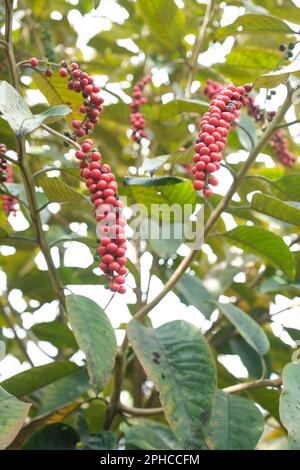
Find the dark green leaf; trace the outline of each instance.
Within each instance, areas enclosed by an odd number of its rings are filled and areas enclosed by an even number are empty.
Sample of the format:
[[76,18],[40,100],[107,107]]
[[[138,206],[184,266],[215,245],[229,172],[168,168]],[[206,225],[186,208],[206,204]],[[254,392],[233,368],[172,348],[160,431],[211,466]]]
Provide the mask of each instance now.
[[204,440],[210,419],[212,403],[216,384],[215,367],[209,350],[206,341],[197,328],[184,321],[175,321],[167,323],[155,330],[145,327],[136,320],[132,320],[129,324],[127,329],[130,342],[139,360],[158,391],[165,414],[176,437],[185,449],[200,449],[205,447]]
[[115,357],[117,350],[116,340],[114,331],[104,311],[94,302],[86,297],[71,294],[66,299],[67,311],[71,326],[80,348],[85,354],[87,362],[87,366],[92,385],[97,392],[101,391],[107,384],[114,365]]

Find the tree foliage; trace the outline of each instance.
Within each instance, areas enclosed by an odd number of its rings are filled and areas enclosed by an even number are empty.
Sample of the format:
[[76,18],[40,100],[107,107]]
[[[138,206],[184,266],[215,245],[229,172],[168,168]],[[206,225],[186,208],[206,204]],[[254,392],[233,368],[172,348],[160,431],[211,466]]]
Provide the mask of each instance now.
[[[300,109],[297,99],[299,88],[298,31],[299,10],[292,0],[277,1],[123,0],[95,2],[88,0],[70,2],[65,0],[5,2],[0,5],[0,142],[8,147],[7,160],[13,171],[13,181],[0,181],[0,199],[11,198],[20,205],[16,218],[0,208],[0,334],[1,370],[13,359],[21,371],[12,376],[6,371],[0,386],[0,449],[21,449],[187,449],[234,450],[283,448],[300,449],[299,365],[294,351],[300,338],[300,330],[284,321],[279,326],[274,307],[283,299],[289,316],[294,314],[300,293],[300,178],[296,132]],[[61,61],[75,62],[100,85],[105,107],[91,134],[105,163],[109,163],[129,208],[142,203],[148,210],[156,204],[165,204],[153,223],[171,230],[168,239],[135,239],[129,235],[127,294],[108,294],[106,277],[98,266],[96,223],[88,193],[80,174],[72,136],[71,122],[81,118],[82,95],[69,89],[59,70]],[[240,118],[232,127],[223,154],[220,189],[209,200],[193,188],[193,176],[190,172],[200,120],[210,105],[205,87],[208,79],[223,85],[252,83],[255,111],[243,110]],[[188,220],[174,212],[167,222],[168,209],[174,205],[203,209],[204,243],[194,251],[186,250],[187,238],[171,236],[174,230],[183,228]],[[151,73],[153,80],[144,87],[148,102],[140,107],[147,123],[147,138],[138,143],[130,138],[130,104],[135,84]],[[292,165],[284,165],[275,141],[279,127],[284,132],[283,152],[291,152]],[[193,323],[178,319],[177,312],[167,312],[168,300],[193,315]],[[233,355],[243,364],[244,378],[228,364]],[[37,68],[27,63],[32,55],[40,60]],[[37,361],[35,350],[42,354],[42,364]],[[237,16],[228,20],[228,10]]]

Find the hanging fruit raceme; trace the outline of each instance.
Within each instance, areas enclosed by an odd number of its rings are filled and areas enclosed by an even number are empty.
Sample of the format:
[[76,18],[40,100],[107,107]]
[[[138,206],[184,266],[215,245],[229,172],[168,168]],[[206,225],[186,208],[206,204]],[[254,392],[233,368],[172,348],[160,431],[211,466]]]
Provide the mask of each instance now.
[[203,116],[200,123],[199,139],[197,139],[195,147],[194,164],[192,171],[195,177],[194,186],[195,190],[203,192],[203,197],[211,197],[213,193],[211,186],[216,186],[218,182],[217,178],[213,175],[220,167],[220,163],[222,159],[222,151],[227,143],[227,139],[232,123],[239,117],[241,107],[248,104],[247,94],[252,90],[252,86],[248,84],[247,85],[238,87],[230,85],[223,89],[212,99],[209,109]]
[[141,106],[147,103],[147,98],[143,92],[145,85],[150,82],[152,78],[151,75],[147,75],[133,87],[133,100],[130,106],[131,110],[130,116],[131,128],[132,131],[131,136],[132,140],[138,143],[140,142],[142,138],[148,137],[144,131],[147,125],[145,117],[141,111]]
[[87,187],[91,195],[90,198],[94,206],[94,211],[97,222],[97,229],[100,240],[100,244],[97,252],[100,258],[100,268],[105,274],[109,282],[108,286],[111,291],[118,292],[122,294],[126,292],[125,284],[125,277],[127,270],[125,266],[127,262],[126,253],[126,237],[125,232],[126,220],[123,214],[123,203],[118,196],[118,185],[109,165],[103,164],[101,155],[94,145],[92,139],[86,139],[81,146],[81,149],[76,152],[76,157],[80,162],[80,174],[84,179]]
[[[12,169],[9,165],[5,155],[8,150],[5,144],[0,144],[0,182],[13,183],[13,173]],[[13,197],[9,195],[3,194],[1,196],[3,209],[7,215],[11,214],[16,215],[17,209],[17,200]]]
[[[271,139],[271,144],[276,154],[278,160],[285,166],[292,167],[295,163],[295,159],[292,154],[289,150],[288,145],[289,144],[284,131],[281,129],[277,129],[274,133]],[[263,123],[265,117],[267,121],[272,121],[273,117],[275,116],[275,112],[263,112],[260,106],[256,104],[253,95],[248,95],[248,114],[253,117],[255,121]],[[211,99],[216,98],[214,97],[224,89],[224,85],[208,78],[204,90],[204,94]]]

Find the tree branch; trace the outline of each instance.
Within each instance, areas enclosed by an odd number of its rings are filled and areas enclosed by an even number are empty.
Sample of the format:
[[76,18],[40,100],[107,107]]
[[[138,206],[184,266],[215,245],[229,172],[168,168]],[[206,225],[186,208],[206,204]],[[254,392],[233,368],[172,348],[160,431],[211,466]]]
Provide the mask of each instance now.
[[250,382],[248,382],[242,383],[227,387],[223,389],[224,392],[232,394],[242,392],[248,390],[259,388],[268,387],[268,386],[277,388],[281,386],[282,382],[282,381],[281,377],[277,379],[262,379]]
[[185,92],[185,96],[190,99],[191,93],[191,87],[196,75],[198,58],[203,46],[208,25],[213,5],[213,0],[208,0],[208,1],[204,17],[203,22],[200,28],[198,36],[195,41],[194,47],[190,63],[190,71],[188,76],[186,88]]
[[[61,313],[65,310],[65,304],[63,288],[61,287],[53,261],[44,234],[40,217],[38,211],[38,205],[35,190],[34,182],[30,167],[26,158],[25,141],[23,137],[21,137],[16,139],[19,166],[23,179],[29,206],[30,213],[35,230],[38,243],[46,261],[51,282],[54,291],[60,303]],[[12,35],[13,5],[13,1],[9,0],[5,0],[5,36],[7,44],[6,53],[11,83],[18,92],[20,89],[14,52],[13,50]]]

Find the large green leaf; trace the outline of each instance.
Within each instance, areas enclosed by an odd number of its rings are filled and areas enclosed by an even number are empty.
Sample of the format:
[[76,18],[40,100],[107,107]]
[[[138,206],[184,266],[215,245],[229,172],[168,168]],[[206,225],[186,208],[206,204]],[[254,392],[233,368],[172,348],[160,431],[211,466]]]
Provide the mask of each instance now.
[[251,205],[252,209],[285,222],[295,225],[300,226],[300,206],[295,206],[295,205],[284,202],[277,198],[265,194],[259,193],[255,193],[251,201]]
[[205,447],[204,440],[209,424],[214,393],[216,385],[215,366],[206,341],[197,328],[184,321],[175,321],[165,324],[157,329],[146,328],[136,320],[132,320],[129,324],[127,329],[130,342],[138,358],[149,377],[153,382],[159,393],[160,399],[171,428],[181,445],[186,449],[200,449]]
[[264,419],[254,402],[242,397],[225,393],[218,389],[215,399],[208,440],[211,448],[215,450],[253,450],[262,434],[264,427]]
[[59,76],[59,70],[54,70],[51,77],[47,77],[44,72],[35,71],[33,74],[33,78],[39,90],[43,93],[50,105],[64,105],[71,109],[71,112],[68,116],[67,120],[70,122],[75,119],[82,120],[83,115],[79,112],[79,108],[82,103],[82,97],[81,93],[77,93],[72,90],[69,90],[67,84],[67,78]]
[[19,373],[16,375],[2,382],[1,385],[6,391],[13,394],[19,398],[28,395],[37,390],[62,378],[79,370],[79,367],[75,364],[69,361],[59,361],[35,367]]
[[257,78],[254,83],[254,86],[260,88],[275,88],[287,79],[291,73],[300,72],[300,60],[296,60],[290,64],[286,66],[282,66],[277,70],[272,71]]
[[99,305],[86,297],[72,294],[66,297],[66,302],[67,310],[72,329],[76,338],[80,348],[85,354],[87,362],[87,366],[92,385],[97,392],[101,392],[107,384],[111,374],[114,364],[117,348],[116,340],[114,331],[105,313]]
[[266,354],[269,350],[270,346],[268,339],[264,331],[256,321],[252,319],[249,315],[245,313],[239,308],[231,304],[217,303],[218,307],[226,317],[235,327],[244,339],[256,352],[262,356]]
[[280,418],[282,423],[288,431],[288,441],[290,449],[296,450],[300,450],[300,363],[289,363],[284,367],[282,376],[283,386],[283,390],[281,394],[279,410],[280,412]]
[[62,181],[60,177],[55,177],[49,178],[43,174],[39,177],[38,181],[45,193],[47,197],[50,202],[54,202],[79,204],[86,208],[91,206],[87,198]]
[[0,437],[0,450],[5,449],[14,439],[20,430],[32,404],[22,402],[18,400],[13,396],[8,393],[0,386],[0,430],[1,428]]
[[126,450],[135,450],[139,449],[144,450],[172,450],[181,449],[173,433],[168,426],[146,419],[131,419],[129,422],[121,424],[121,431],[124,433],[126,442]]
[[[170,222],[170,212],[172,218],[175,220],[183,220],[186,216],[179,206],[179,211],[174,210],[171,214],[172,205],[184,206],[186,204],[190,204],[192,209],[197,201],[197,195],[193,188],[191,181],[173,177],[145,178],[133,178],[129,177],[124,180],[126,194],[130,194],[136,203],[145,206],[148,216],[167,218]],[[158,209],[161,204],[161,212],[158,213]]]
[[222,28],[217,29],[215,35],[217,39],[225,37],[229,35],[234,35],[254,33],[259,34],[284,33],[289,34],[293,34],[294,32],[285,22],[275,17],[259,14],[247,14],[237,18],[233,23],[229,25]]
[[33,131],[45,123],[53,122],[67,115],[72,111],[65,105],[54,106],[38,114],[33,115],[25,101],[18,91],[7,82],[3,81],[0,86],[0,111],[9,124],[12,129],[17,136],[22,136]]
[[139,0],[137,3],[137,9],[146,25],[148,26],[154,39],[167,50],[172,52],[175,51],[182,52],[182,34],[183,23],[182,18],[183,12],[179,10],[173,1],[157,0]]
[[293,257],[287,246],[281,238],[273,233],[261,228],[253,226],[240,226],[228,232],[222,234],[222,236],[229,240],[236,245],[251,253],[256,254],[266,260],[270,264],[282,270],[285,274],[291,278],[293,278],[295,271],[295,262]]

